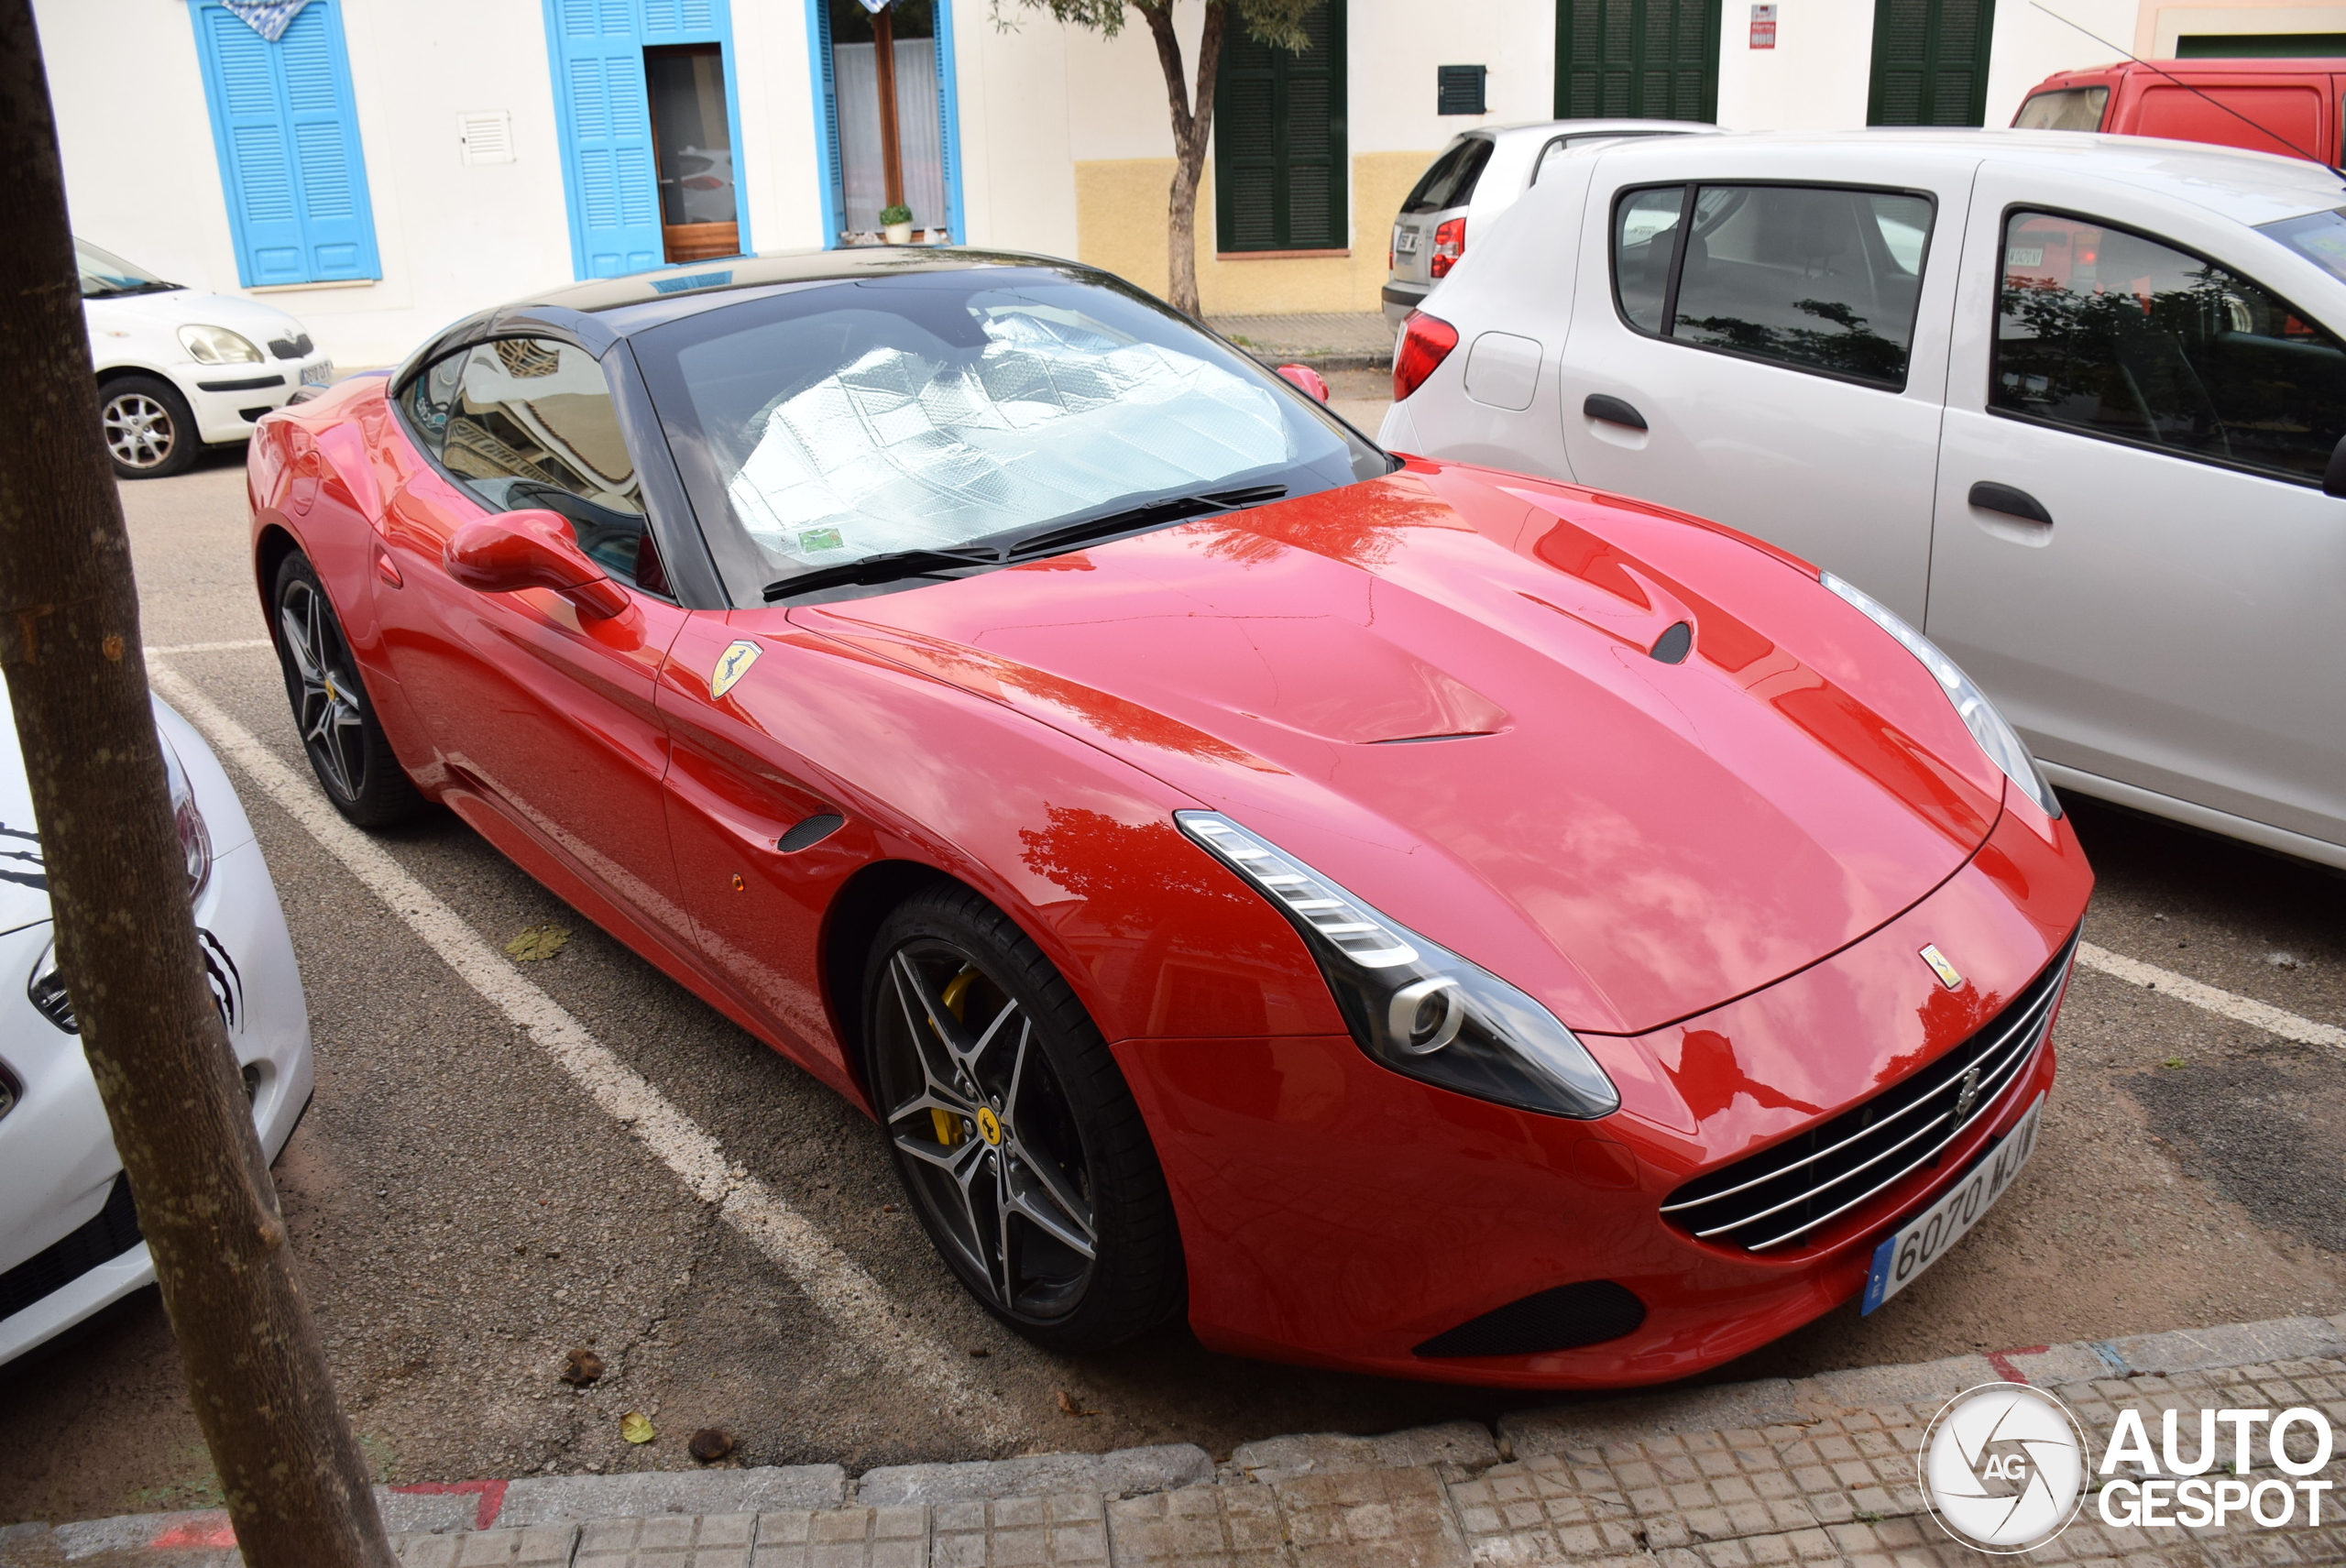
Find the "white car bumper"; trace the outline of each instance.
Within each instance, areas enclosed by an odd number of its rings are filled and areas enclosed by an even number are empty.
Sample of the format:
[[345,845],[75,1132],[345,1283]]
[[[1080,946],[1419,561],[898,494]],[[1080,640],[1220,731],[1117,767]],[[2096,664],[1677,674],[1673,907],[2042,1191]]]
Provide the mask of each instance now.
[[282,406],[306,382],[322,385],[331,382],[334,370],[330,357],[319,352],[301,359],[216,366],[183,365],[173,367],[172,378],[190,403],[201,439],[209,444],[246,439],[261,414]]
[[[120,1200],[107,1212],[121,1170],[102,1102],[79,1041],[34,1008],[27,986],[52,938],[49,922],[0,935],[0,1059],[21,1088],[20,1101],[0,1121],[0,1363],[4,1363],[154,1279],[145,1244],[117,1250],[130,1236]],[[312,1066],[306,1003],[284,918],[263,857],[217,763],[173,715],[163,721],[216,840],[236,846],[215,855],[208,885],[194,907],[215,988],[231,1020],[229,1038],[250,1085],[260,1142],[272,1160],[282,1149],[312,1091]],[[49,1285],[35,1299],[25,1292]]]

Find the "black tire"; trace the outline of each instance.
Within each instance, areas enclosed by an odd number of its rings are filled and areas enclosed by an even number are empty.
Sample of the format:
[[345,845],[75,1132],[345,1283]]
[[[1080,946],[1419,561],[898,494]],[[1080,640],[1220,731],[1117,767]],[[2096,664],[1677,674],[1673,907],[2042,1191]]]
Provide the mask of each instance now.
[[[1186,1283],[1179,1236],[1168,1192],[1143,1118],[1102,1036],[1056,967],[1009,917],[968,887],[943,883],[915,894],[886,918],[873,942],[863,991],[865,1069],[902,1182],[933,1243],[964,1286],[991,1311],[1042,1347],[1068,1353],[1114,1344],[1155,1326],[1185,1305]],[[955,1036],[928,1025],[938,1011],[952,1016]],[[1088,1234],[1091,1257],[1059,1238]]]
[[272,631],[298,732],[323,792],[345,818],[363,828],[388,826],[414,816],[426,803],[401,766],[378,720],[333,606],[307,556],[296,551],[280,565],[272,592]]
[[124,479],[157,478],[179,474],[190,466],[203,447],[186,399],[169,381],[136,375],[109,381],[100,389],[102,430],[115,476]]

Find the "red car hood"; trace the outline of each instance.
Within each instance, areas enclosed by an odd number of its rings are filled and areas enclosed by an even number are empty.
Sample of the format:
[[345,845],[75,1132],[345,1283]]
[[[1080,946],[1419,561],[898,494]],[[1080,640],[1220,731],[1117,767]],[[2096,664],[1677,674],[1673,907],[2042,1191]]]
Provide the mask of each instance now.
[[[1897,916],[1958,869],[1994,826],[2003,784],[1920,664],[1796,563],[1712,525],[1617,498],[1484,470],[1418,464],[1387,478],[1173,528],[983,576],[790,611],[791,620],[1018,707],[1109,751],[1266,835],[1391,915],[1540,996],[1572,1027],[1638,1034],[1714,1006],[1814,962]],[[1647,652],[1679,620],[1693,627],[1692,654],[1672,664]]]

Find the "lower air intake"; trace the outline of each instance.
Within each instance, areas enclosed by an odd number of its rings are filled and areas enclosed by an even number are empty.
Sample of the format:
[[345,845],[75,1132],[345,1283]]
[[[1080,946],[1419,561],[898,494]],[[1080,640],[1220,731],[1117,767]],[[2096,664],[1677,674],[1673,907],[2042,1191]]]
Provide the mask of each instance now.
[[1646,1309],[1635,1293],[1611,1280],[1593,1280],[1555,1288],[1530,1295],[1463,1323],[1415,1347],[1415,1355],[1431,1358],[1520,1356],[1573,1349],[1620,1338],[1636,1331],[1645,1321]]

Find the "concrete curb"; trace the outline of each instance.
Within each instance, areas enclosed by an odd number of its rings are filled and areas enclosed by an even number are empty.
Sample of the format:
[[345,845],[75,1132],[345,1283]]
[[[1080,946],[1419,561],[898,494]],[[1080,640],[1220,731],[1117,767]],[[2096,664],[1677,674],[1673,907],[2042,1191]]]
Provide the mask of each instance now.
[[[1992,1353],[1527,1409],[1500,1417],[1496,1431],[1464,1420],[1365,1438],[1332,1433],[1287,1435],[1242,1444],[1223,1466],[1189,1443],[958,1464],[882,1466],[853,1479],[838,1464],[572,1475],[377,1487],[377,1498],[411,1568],[475,1563],[589,1563],[603,1559],[588,1540],[610,1540],[628,1562],[670,1562],[654,1540],[682,1541],[680,1563],[737,1561],[718,1539],[737,1534],[762,1568],[779,1531],[800,1530],[806,1561],[923,1562],[917,1542],[966,1534],[973,1541],[1027,1526],[1104,1547],[1112,1514],[1124,1530],[1169,1530],[1206,1507],[1234,1532],[1255,1510],[1321,1507],[1361,1487],[1469,1487],[1595,1454],[1700,1449],[1716,1434],[1822,1427],[1891,1407],[1929,1407],[1985,1382],[2110,1389],[2242,1367],[2346,1361],[2346,1316],[2282,1320]],[[56,1568],[62,1563],[224,1566],[238,1562],[225,1513],[214,1510],[0,1528],[0,1568]],[[815,1550],[837,1530],[847,1556]]]

